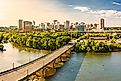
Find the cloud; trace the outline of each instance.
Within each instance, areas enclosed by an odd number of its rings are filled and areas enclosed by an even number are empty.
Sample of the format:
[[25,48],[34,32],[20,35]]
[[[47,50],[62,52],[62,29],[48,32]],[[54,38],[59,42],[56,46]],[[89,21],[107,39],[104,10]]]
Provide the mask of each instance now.
[[96,11],[91,11],[90,13],[97,15],[106,16],[104,17],[109,17],[114,16],[112,17],[121,16],[121,14],[116,14],[119,13],[118,11],[114,10],[98,10]]
[[96,15],[104,16],[105,17],[116,17],[121,18],[121,11],[113,10],[99,10],[95,11],[90,11],[89,13]]
[[120,17],[121,19],[121,11],[113,10],[92,10],[92,9],[88,7],[84,7],[78,6],[80,7],[74,7],[73,9],[79,10],[79,11],[91,14],[96,15],[98,15],[106,17]]
[[116,5],[117,5],[121,6],[121,2],[115,2],[115,1],[111,4]]
[[71,7],[74,5],[71,4],[67,6]]
[[90,11],[90,8],[86,7],[78,6],[77,6],[72,9],[78,10],[82,12],[86,12]]

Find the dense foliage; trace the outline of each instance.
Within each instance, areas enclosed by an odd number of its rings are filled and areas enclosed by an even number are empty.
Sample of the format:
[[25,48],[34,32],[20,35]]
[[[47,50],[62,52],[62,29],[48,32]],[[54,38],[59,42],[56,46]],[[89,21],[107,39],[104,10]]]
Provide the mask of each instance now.
[[0,50],[3,51],[4,46],[1,44],[0,45]]
[[90,40],[83,40],[83,42],[80,42],[75,45],[75,51],[78,52],[83,52],[96,51],[94,52],[103,51],[112,51],[112,50],[121,48],[121,45],[119,44],[110,44],[98,41]]
[[45,36],[47,35],[43,36],[39,35],[35,36],[36,35],[32,35],[24,34],[26,35],[20,34],[14,34],[16,35],[12,35],[11,39],[10,37],[10,42],[11,42],[20,46],[25,46],[30,48],[39,49],[51,50],[55,50],[56,48],[60,48],[60,47],[65,45],[70,41],[70,37],[68,36],[60,36],[56,38],[57,37],[51,36]]
[[6,41],[4,40],[9,40],[14,46],[15,44],[21,46],[21,47],[25,47],[37,49],[52,50],[58,49],[59,48],[65,45],[72,39],[76,39],[83,35],[82,33],[76,32],[59,32],[55,33],[45,32],[39,33],[41,32],[35,32],[37,33],[33,32],[35,33],[2,33],[0,34],[0,38],[1,42],[2,40]]
[[79,39],[89,39],[91,37],[107,37],[105,38],[109,39],[109,34],[105,33],[99,33],[97,34],[93,33],[91,34],[86,34],[80,37]]

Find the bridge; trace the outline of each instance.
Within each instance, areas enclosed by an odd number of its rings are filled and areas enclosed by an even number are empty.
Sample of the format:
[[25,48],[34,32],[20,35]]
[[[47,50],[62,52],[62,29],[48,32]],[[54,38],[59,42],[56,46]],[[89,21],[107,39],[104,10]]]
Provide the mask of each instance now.
[[47,75],[47,70],[48,72],[47,68],[51,68],[49,69],[60,67],[55,65],[61,63],[61,61],[67,61],[71,54],[71,50],[73,50],[73,46],[76,44],[74,43],[71,44],[67,44],[69,45],[63,46],[63,47],[52,52],[52,53],[45,56],[39,58],[30,62],[15,68],[5,71],[0,73],[0,81],[21,81],[19,80],[23,81],[24,78],[28,78],[27,77],[32,75],[39,71],[41,77],[45,77],[50,75],[48,73]]

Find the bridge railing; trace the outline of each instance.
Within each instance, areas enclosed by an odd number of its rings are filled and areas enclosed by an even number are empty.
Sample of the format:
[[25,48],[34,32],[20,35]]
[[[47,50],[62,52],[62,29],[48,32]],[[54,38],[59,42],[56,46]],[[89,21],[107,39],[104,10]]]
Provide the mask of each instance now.
[[[22,68],[23,68],[28,65],[33,63],[49,55],[48,53],[47,55],[45,55],[41,57],[27,63],[26,63],[14,68],[1,72],[0,71],[0,76],[2,76],[10,73],[21,69]],[[56,51],[60,49],[58,49],[50,53],[51,54]],[[53,59],[54,60],[57,58]]]
[[27,63],[26,63],[14,68],[1,72],[0,71],[0,76],[10,73],[14,71],[16,71],[32,63],[33,63],[38,60],[47,56],[49,54],[45,55],[41,57]]
[[[56,59],[60,57],[61,56],[58,56],[46,64],[43,64],[43,66],[43,67],[42,67],[37,70],[36,72],[40,70],[43,69],[43,68],[44,67],[49,64],[55,60]],[[34,73],[36,73],[34,72],[30,74],[31,75],[26,76],[22,79],[19,81],[22,81],[26,79],[26,77],[30,76]],[[70,49],[73,48],[74,44],[73,46],[71,46],[68,50],[64,51],[61,55],[62,55]],[[59,50],[58,48],[57,50]],[[51,56],[51,58],[52,58],[52,57]]]

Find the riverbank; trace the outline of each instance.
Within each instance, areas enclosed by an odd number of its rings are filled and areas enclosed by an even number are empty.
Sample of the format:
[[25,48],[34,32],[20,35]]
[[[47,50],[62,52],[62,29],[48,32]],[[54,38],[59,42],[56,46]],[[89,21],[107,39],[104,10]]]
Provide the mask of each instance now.
[[1,52],[0,50],[0,72],[2,72],[13,68],[13,64],[14,62],[14,67],[17,67],[24,64],[36,59],[43,56],[47,55],[49,53],[46,51],[42,51],[38,53],[37,52],[33,53],[35,52],[28,52],[23,50],[21,51],[15,47],[13,49],[13,46],[9,43],[5,43],[7,44],[2,44],[4,45],[4,49],[6,49],[6,51]]
[[[55,51],[50,54],[46,55],[48,56],[42,57],[41,57],[37,59],[30,61],[29,62],[25,64],[15,68],[11,70],[6,71],[5,73],[3,72],[0,77],[1,80],[9,81],[7,80],[15,81],[19,79],[20,81],[20,77],[22,79],[27,77],[27,75],[29,76],[30,74],[30,76],[36,72],[41,69],[42,70],[41,72],[42,76],[43,76],[47,77],[46,76],[45,72],[44,74],[43,71],[46,72],[45,68],[47,68],[51,66],[52,68],[54,63],[55,64],[58,59],[62,61],[67,61],[70,56],[71,50],[72,50],[74,45],[67,45]],[[15,77],[14,76],[17,74],[17,76]],[[10,77],[14,77],[15,78],[12,78]]]
[[93,40],[89,39],[88,40],[84,40],[80,42],[75,45],[75,49],[73,49],[77,52],[93,52],[91,51],[98,52],[108,52],[121,51],[121,44],[119,43],[110,43]]
[[13,47],[14,47],[18,49],[20,50],[18,51],[22,51],[22,50],[33,53],[39,53],[44,52],[42,53],[46,52],[44,53],[49,54],[53,51],[49,50],[43,50],[35,49],[23,46],[22,47],[16,44],[12,43],[11,43]]

